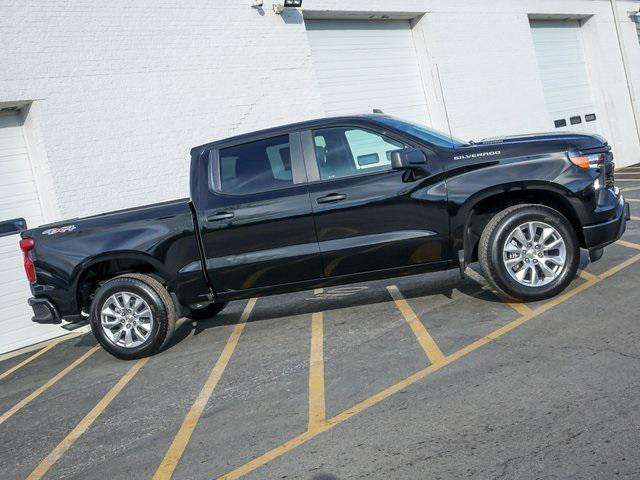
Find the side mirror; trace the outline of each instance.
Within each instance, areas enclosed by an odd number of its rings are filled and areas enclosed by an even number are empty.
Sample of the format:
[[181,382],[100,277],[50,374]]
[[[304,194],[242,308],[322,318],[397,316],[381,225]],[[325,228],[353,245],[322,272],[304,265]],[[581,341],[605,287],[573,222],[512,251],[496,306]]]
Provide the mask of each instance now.
[[391,152],[391,164],[392,168],[397,170],[415,168],[426,164],[427,160],[426,156],[422,150],[412,147],[408,147],[403,149]]
[[27,225],[24,218],[19,218],[0,222],[0,237],[17,234],[26,229]]

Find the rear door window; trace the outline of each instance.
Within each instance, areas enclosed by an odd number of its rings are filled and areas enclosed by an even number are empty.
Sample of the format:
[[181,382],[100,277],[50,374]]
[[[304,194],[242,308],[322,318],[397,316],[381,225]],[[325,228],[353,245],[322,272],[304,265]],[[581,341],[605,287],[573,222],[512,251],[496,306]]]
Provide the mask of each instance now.
[[286,188],[294,185],[292,171],[289,138],[288,134],[280,136],[220,149],[218,153],[219,162],[219,172],[214,172],[214,184],[219,192],[236,195],[245,195]]

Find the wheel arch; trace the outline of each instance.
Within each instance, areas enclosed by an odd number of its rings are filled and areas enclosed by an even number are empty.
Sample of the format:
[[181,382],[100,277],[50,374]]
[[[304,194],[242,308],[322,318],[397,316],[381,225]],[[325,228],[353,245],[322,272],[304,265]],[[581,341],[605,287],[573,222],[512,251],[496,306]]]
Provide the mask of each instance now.
[[484,228],[494,215],[508,207],[520,204],[532,204],[543,205],[558,211],[568,219],[578,238],[580,246],[584,246],[584,237],[578,215],[567,198],[572,193],[559,186],[551,183],[541,182],[534,185],[500,185],[480,192],[470,197],[460,208],[451,229],[453,236],[453,252],[464,250],[465,264],[477,260],[477,250],[480,237]]
[[168,281],[170,277],[164,269],[163,265],[156,259],[146,253],[121,251],[123,252],[112,252],[94,257],[79,265],[75,274],[77,279],[75,291],[79,311],[89,311],[92,295],[100,284],[117,276],[129,273],[135,273],[149,275],[157,280],[166,287],[171,288]]

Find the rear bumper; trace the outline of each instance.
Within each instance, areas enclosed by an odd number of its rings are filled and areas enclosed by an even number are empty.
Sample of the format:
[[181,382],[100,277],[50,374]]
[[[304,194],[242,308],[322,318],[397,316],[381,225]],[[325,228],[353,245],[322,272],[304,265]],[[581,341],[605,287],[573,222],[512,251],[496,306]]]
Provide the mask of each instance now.
[[611,220],[601,223],[583,227],[583,231],[586,249],[594,249],[601,248],[619,239],[623,234],[626,228],[626,223],[630,218],[630,213],[629,204],[625,202],[624,198],[620,196],[619,204],[616,209],[616,216]]
[[36,323],[45,324],[60,324],[61,320],[60,316],[56,308],[51,301],[45,298],[38,298],[32,297],[28,299],[28,304],[32,307],[34,314],[32,321]]

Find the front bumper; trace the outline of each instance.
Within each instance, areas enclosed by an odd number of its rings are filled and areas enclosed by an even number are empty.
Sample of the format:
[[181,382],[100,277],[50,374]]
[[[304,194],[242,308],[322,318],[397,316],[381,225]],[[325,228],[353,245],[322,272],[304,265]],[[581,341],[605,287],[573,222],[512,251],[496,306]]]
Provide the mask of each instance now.
[[28,299],[28,304],[32,307],[34,314],[32,321],[36,323],[45,324],[60,324],[61,320],[60,316],[56,308],[51,301],[45,298],[38,298],[32,297]]
[[583,227],[583,233],[585,241],[585,246],[588,250],[601,248],[618,240],[624,234],[626,227],[626,223],[630,218],[630,212],[629,205],[621,195],[616,211],[616,216],[611,220],[601,223]]

